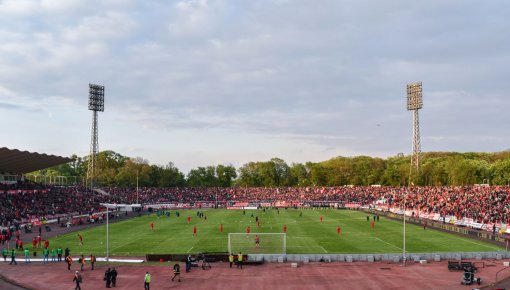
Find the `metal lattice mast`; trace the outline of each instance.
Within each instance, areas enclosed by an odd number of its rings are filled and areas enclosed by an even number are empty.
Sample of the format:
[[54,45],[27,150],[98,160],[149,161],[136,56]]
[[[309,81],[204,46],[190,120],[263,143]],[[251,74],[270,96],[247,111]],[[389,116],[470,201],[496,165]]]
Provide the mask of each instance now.
[[97,160],[97,153],[99,152],[98,141],[98,116],[97,112],[99,111],[104,112],[104,86],[89,84],[89,100],[88,109],[93,111],[92,122],[91,142],[90,147],[90,151],[87,174],[87,182],[92,190],[95,184]]
[[97,111],[93,111],[92,120],[92,130],[91,135],[90,152],[88,165],[87,178],[88,181],[91,189],[94,185],[95,175],[95,169],[97,162],[97,158],[96,154],[97,154],[99,149],[98,146],[98,130],[97,126],[98,122],[97,117]]
[[411,165],[412,166],[416,168],[416,170],[419,170],[420,160],[421,146],[420,139],[420,135],[419,114],[419,110],[413,110],[413,153]]
[[407,85],[407,110],[413,111],[413,132],[412,149],[411,168],[415,168],[419,172],[419,158],[421,151],[420,133],[419,114],[419,109],[423,108],[422,89],[422,85],[421,81],[416,83],[412,83]]

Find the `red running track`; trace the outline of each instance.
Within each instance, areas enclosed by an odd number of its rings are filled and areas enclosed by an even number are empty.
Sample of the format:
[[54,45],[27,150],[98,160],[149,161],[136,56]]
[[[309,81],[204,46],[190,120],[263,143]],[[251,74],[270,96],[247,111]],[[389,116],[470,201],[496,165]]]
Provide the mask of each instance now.
[[[182,273],[182,282],[170,282],[172,275],[171,267],[173,263],[127,265],[115,266],[119,273],[117,289],[143,289],[143,280],[146,270],[152,274],[151,289],[176,289],[221,290],[231,288],[238,290],[251,289],[260,290],[271,289],[301,289],[306,290],[325,289],[472,289],[479,286],[466,286],[460,285],[463,272],[448,272],[447,267],[447,261],[424,264],[413,264],[403,267],[397,264],[381,262],[371,263],[364,262],[344,263],[313,263],[301,265],[297,268],[291,268],[290,263],[278,264],[267,264],[256,266],[246,266],[241,270],[234,268],[230,269],[227,263],[214,263],[209,271],[195,268],[189,273]],[[78,269],[78,264],[73,264],[73,272],[69,273],[64,263],[52,264],[24,264],[21,260],[16,267],[0,261],[0,275],[8,279],[16,282],[30,289],[64,290],[75,289],[72,281],[74,270]],[[93,272],[87,266],[82,274],[84,282],[81,289],[104,289],[103,275],[108,265],[98,266]],[[480,269],[476,276],[483,279],[483,286],[493,282],[497,271],[503,269],[503,261],[490,261],[484,261],[485,267]],[[510,276],[510,271],[503,271],[500,279]],[[182,263],[180,269],[185,269]]]

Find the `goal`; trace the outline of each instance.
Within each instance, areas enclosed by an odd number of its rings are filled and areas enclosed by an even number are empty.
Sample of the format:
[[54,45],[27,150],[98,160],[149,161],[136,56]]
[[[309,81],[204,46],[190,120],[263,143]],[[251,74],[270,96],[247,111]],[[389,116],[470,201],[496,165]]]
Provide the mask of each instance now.
[[[228,238],[228,249],[229,253],[235,254],[241,252],[247,254],[286,254],[286,234],[284,233],[229,233]],[[257,240],[259,241],[257,244]]]

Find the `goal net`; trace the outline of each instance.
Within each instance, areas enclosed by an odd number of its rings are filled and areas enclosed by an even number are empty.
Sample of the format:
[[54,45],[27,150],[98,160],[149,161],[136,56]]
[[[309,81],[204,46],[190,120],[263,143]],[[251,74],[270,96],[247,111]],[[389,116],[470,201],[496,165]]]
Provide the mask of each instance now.
[[228,249],[229,253],[235,254],[241,252],[247,254],[286,254],[286,234],[284,233],[229,233],[228,238]]

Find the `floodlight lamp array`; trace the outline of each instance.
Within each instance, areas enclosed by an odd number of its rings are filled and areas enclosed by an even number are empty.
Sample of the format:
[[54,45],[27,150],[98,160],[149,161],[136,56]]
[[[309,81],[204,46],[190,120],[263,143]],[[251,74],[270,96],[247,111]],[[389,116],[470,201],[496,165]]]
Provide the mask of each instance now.
[[407,109],[410,110],[415,110],[423,108],[422,89],[422,82],[415,82],[417,83],[412,83],[407,85]]
[[104,86],[97,85],[93,84],[89,84],[89,100],[88,109],[92,111],[97,111],[104,112]]

